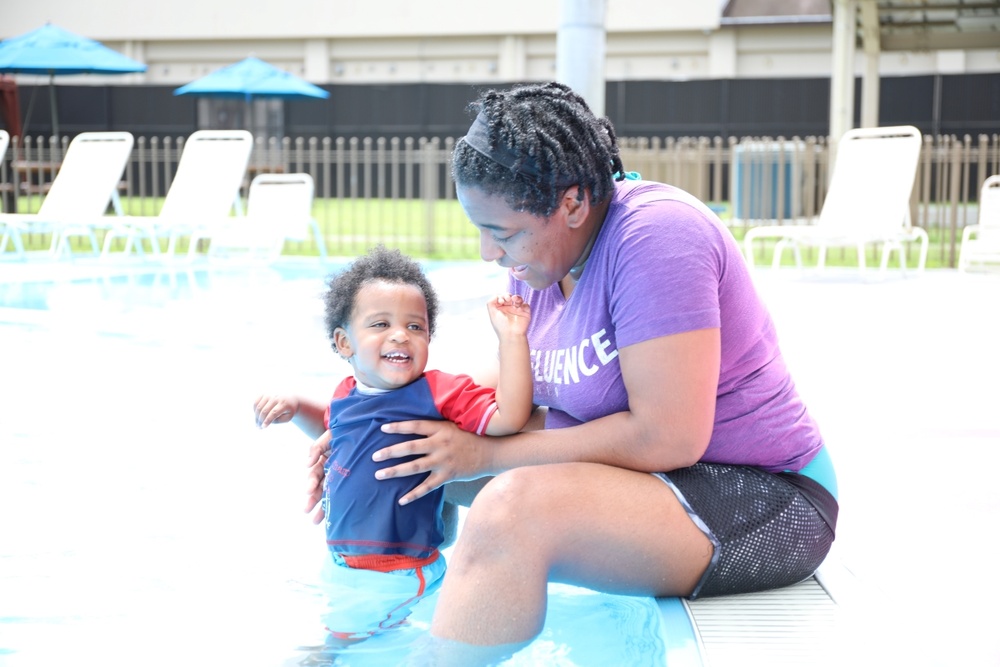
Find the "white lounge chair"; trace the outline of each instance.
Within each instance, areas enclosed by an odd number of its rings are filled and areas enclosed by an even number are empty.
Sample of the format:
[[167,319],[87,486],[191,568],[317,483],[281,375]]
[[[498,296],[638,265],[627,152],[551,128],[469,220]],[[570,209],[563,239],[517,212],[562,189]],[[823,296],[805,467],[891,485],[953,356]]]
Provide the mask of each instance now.
[[798,268],[802,269],[801,246],[815,246],[819,247],[818,268],[824,268],[827,247],[852,246],[857,249],[859,269],[864,272],[866,267],[865,250],[869,243],[882,243],[881,270],[887,268],[892,251],[898,251],[901,269],[906,269],[906,242],[920,242],[918,271],[925,267],[929,238],[924,230],[911,224],[909,202],[915,179],[922,141],[920,131],[910,125],[889,127],[853,129],[844,134],[837,147],[834,170],[817,225],[775,225],[750,228],[744,238],[745,253],[749,265],[754,265],[753,244],[756,239],[778,238],[774,251],[773,267],[779,267],[785,247],[792,247]]
[[961,271],[967,271],[974,265],[985,267],[990,264],[1000,268],[1000,173],[989,177],[985,180],[980,191],[978,223],[966,226],[963,230],[958,266]]
[[[155,216],[122,216],[105,236],[102,257],[110,256],[114,239],[125,238],[124,255],[134,250],[143,254],[143,241],[149,241],[153,254],[160,254],[159,239],[167,238],[167,254],[173,257],[177,242],[182,236],[206,234],[209,229],[226,224],[233,211],[239,216],[243,214],[240,192],[253,144],[252,135],[244,130],[220,131],[201,130],[193,133],[185,142],[175,175],[169,187],[160,212]],[[191,242],[188,255],[195,255],[197,243]]]
[[192,237],[192,244],[203,238],[210,239],[208,255],[212,257],[243,257],[270,260],[276,259],[281,255],[285,240],[305,241],[313,236],[321,258],[326,258],[325,242],[318,225],[312,214],[314,194],[314,182],[312,177],[306,173],[283,174],[264,173],[256,176],[250,184],[246,217],[232,220],[214,232],[206,230]]
[[31,232],[52,233],[50,253],[54,255],[71,252],[68,239],[74,236],[87,237],[95,254],[101,250],[94,230],[110,226],[115,216],[105,216],[110,202],[119,216],[122,212],[117,188],[132,151],[134,140],[129,132],[91,132],[78,134],[70,143],[55,177],[36,214],[1,213],[0,217],[3,233],[0,243],[0,254],[5,253],[8,243],[12,243],[16,254],[23,257],[25,253],[21,234]]

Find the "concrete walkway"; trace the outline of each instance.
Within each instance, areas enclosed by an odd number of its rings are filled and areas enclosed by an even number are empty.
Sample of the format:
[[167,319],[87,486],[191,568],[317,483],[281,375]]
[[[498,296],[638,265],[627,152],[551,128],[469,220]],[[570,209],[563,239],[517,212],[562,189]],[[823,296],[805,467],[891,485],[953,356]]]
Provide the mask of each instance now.
[[775,317],[783,349],[800,390],[822,427],[838,469],[841,503],[836,556],[853,573],[882,610],[878,630],[900,642],[900,651],[937,665],[994,665],[1000,663],[1000,645],[993,606],[1000,595],[1000,584],[990,564],[995,561],[992,535],[1000,508],[1000,389],[1000,276],[937,270],[905,279],[892,271],[885,279],[860,280],[856,271],[828,271],[825,275],[763,270],[757,272],[757,282]]

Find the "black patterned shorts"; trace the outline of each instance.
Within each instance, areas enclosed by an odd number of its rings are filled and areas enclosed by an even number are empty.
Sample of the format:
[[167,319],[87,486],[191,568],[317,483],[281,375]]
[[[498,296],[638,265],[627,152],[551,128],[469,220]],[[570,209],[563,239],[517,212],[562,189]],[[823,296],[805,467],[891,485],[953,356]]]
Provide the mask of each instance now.
[[813,574],[825,558],[834,540],[838,508],[837,501],[824,487],[810,478],[796,473],[771,473],[749,466],[700,463],[692,467],[654,474],[670,486],[694,522],[712,541],[714,548],[711,562],[689,598],[705,597],[774,589],[802,581]]

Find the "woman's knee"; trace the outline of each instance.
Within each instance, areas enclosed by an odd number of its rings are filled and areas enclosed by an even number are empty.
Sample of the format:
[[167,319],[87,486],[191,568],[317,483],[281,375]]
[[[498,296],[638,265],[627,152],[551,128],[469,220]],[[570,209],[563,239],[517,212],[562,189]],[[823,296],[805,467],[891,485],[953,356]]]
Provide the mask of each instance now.
[[471,546],[482,545],[494,554],[514,550],[521,551],[529,544],[536,552],[539,546],[539,527],[548,521],[551,502],[546,490],[552,488],[550,475],[539,467],[525,467],[504,472],[493,479],[480,491],[472,505],[464,523],[461,541]]

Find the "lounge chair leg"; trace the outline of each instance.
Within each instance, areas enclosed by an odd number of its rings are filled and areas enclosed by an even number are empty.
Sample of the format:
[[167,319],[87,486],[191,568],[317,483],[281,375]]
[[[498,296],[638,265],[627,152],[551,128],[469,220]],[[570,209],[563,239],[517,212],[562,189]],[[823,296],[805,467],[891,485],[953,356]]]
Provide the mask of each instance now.
[[[115,229],[109,229],[105,235],[101,253],[101,257],[108,257],[111,253],[111,247],[115,239],[117,239],[120,235],[119,231]],[[127,253],[127,245],[126,247],[126,255]]]
[[785,247],[788,243],[787,239],[782,238],[777,241],[774,248],[772,262],[772,269],[777,270],[780,266]]
[[918,229],[917,234],[920,245],[919,255],[918,259],[917,272],[920,273],[925,269],[926,262],[929,246],[929,238],[927,232],[921,228],[914,228]]
[[27,258],[26,252],[24,248],[23,241],[19,231],[15,229],[13,237],[12,237],[15,249],[18,255],[23,258]]
[[52,242],[50,246],[49,253],[52,258],[57,259],[61,257],[65,253],[67,256],[71,254],[68,247],[67,236],[54,231]]
[[174,256],[176,250],[177,240],[178,236],[174,233],[171,233],[169,237],[167,248],[167,254],[172,257]]
[[327,258],[327,253],[325,240],[316,220],[311,220],[311,224],[320,258],[324,260]]
[[792,247],[795,261],[797,269],[801,273],[804,269],[800,245],[796,242],[792,242]]
[[[131,253],[133,249],[136,245],[136,240],[134,232],[130,230],[126,237],[125,244],[123,249],[123,253],[126,257]],[[141,238],[139,241],[139,245],[141,245]]]
[[95,233],[92,229],[88,230],[88,235],[90,240],[92,253],[97,257],[100,253],[100,247]]
[[192,235],[186,255],[186,260],[191,263],[195,258],[197,254],[197,246],[201,239],[202,238],[196,235]]
[[4,232],[2,239],[0,239],[0,254],[6,251],[9,238],[13,246],[15,255],[22,258],[26,258],[26,255],[20,235],[19,231],[6,226]]
[[883,275],[886,273],[893,249],[898,249],[900,256],[901,268],[905,273],[904,254],[901,246],[897,247],[893,242],[887,241],[884,242],[880,260],[880,271]]
[[57,257],[61,249],[61,244],[63,240],[63,235],[57,230],[53,230],[49,251],[50,256]]
[[748,237],[744,237],[744,254],[747,265],[750,270],[755,269],[755,262],[752,243],[752,238]]

